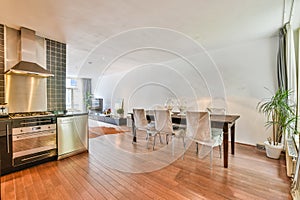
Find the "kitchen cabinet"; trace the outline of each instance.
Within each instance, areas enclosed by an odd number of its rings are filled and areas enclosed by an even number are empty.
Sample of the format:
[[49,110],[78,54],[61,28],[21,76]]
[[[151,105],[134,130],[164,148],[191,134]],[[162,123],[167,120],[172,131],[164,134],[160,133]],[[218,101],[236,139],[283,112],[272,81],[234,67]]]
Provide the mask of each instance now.
[[1,174],[3,174],[9,172],[10,169],[12,169],[12,135],[11,122],[8,120],[0,120],[0,143],[1,161]]

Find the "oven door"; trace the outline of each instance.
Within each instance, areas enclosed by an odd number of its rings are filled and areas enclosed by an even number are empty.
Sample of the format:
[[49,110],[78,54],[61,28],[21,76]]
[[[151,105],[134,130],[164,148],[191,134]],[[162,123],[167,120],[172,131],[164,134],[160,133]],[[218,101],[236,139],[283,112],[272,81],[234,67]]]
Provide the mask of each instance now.
[[45,131],[29,133],[25,133],[21,134],[13,135],[13,166],[16,166],[33,162],[57,155],[56,131],[56,130],[47,130]]

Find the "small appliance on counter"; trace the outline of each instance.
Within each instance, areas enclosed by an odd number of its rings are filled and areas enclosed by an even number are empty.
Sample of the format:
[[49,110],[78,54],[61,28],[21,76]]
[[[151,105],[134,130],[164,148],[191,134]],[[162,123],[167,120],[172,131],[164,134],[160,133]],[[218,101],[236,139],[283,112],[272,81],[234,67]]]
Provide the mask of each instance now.
[[9,112],[8,111],[8,107],[7,103],[4,103],[0,104],[0,117],[8,117]]

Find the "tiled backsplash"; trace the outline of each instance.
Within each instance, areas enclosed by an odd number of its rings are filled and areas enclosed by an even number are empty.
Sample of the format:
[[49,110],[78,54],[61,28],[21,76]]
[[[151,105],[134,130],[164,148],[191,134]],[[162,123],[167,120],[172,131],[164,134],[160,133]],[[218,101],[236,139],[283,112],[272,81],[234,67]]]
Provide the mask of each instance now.
[[48,39],[46,39],[46,55],[47,69],[51,71],[54,75],[54,77],[51,77],[47,78],[47,109],[51,111],[61,111],[66,110],[66,44],[55,41]]
[[5,90],[4,73],[4,27],[1,23],[0,26],[0,104],[5,102]]

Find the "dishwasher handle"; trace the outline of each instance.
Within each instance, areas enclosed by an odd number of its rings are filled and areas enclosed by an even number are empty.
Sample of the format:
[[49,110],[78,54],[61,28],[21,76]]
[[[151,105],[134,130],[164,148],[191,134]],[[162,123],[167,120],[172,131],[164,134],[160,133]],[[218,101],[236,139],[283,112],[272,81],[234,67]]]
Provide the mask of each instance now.
[[62,118],[57,118],[57,124],[68,124],[73,123],[73,117],[66,117]]

